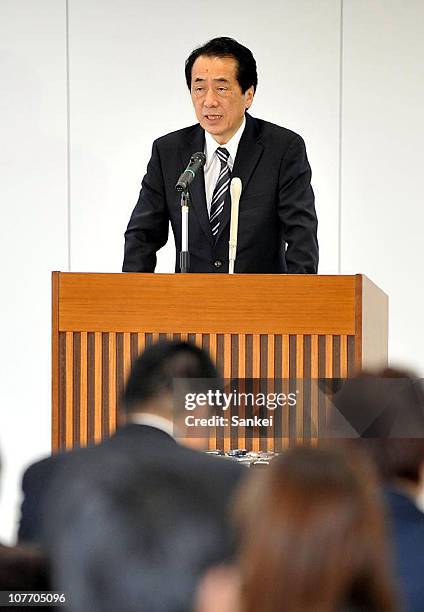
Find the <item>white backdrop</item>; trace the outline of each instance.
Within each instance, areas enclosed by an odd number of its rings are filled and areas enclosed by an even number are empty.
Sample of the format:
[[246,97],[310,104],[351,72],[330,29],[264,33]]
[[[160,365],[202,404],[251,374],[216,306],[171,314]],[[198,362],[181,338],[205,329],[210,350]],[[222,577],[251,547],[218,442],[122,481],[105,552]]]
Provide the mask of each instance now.
[[422,178],[424,131],[424,44],[422,35],[424,20],[424,2],[420,0],[396,1],[353,0],[344,3],[343,58],[342,193],[341,270],[347,273],[361,271],[377,282],[390,295],[389,312],[390,327],[389,350],[392,363],[411,364],[424,376],[424,292],[422,243],[424,222],[424,198]]
[[[417,0],[270,0],[258,6],[237,0],[216,0],[213,7],[186,0],[182,24],[180,6],[169,0],[158,3],[136,0],[0,0],[0,74],[2,86],[0,122],[0,198],[2,214],[0,245],[3,266],[0,368],[0,449],[3,459],[0,540],[13,539],[22,468],[50,450],[50,270],[119,271],[122,263],[124,231],[136,199],[154,137],[195,122],[183,74],[184,60],[192,48],[217,35],[231,35],[252,49],[258,63],[259,85],[251,113],[299,132],[305,140],[312,167],[319,219],[320,273],[366,273],[390,295],[390,360],[414,366],[424,373],[424,357],[418,352],[424,340],[420,325],[424,301],[419,234],[424,219],[419,181],[419,165],[424,133],[422,56],[424,49],[418,30],[424,18],[424,4]],[[160,254],[158,270],[172,271],[175,263],[172,242]]]
[[20,472],[28,462],[50,449],[50,275],[52,269],[68,269],[68,240],[66,84],[66,32],[65,3],[54,0],[23,1],[19,0],[0,0],[0,203],[1,207],[0,250],[2,289],[0,327],[0,452],[2,459],[0,510],[0,540],[9,540],[13,537]]

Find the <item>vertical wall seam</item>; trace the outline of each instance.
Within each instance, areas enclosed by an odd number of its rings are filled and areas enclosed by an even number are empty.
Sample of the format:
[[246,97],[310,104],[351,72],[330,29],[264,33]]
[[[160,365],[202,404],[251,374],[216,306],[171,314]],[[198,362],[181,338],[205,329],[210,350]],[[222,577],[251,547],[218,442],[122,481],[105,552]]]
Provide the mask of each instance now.
[[340,0],[340,34],[339,65],[339,152],[338,185],[338,273],[341,274],[342,264],[342,140],[343,118],[343,53],[344,49],[343,44],[343,24],[343,18],[344,0]]
[[66,106],[67,138],[67,248],[67,263],[68,271],[71,271],[71,162],[70,158],[71,154],[70,145],[70,72],[69,49],[69,0],[65,0],[66,32]]

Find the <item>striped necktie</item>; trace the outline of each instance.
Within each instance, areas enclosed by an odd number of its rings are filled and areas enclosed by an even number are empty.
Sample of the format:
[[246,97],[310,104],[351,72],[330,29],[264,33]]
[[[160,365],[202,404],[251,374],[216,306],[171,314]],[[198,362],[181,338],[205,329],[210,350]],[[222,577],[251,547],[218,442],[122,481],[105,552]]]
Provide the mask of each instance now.
[[229,153],[227,149],[220,147],[216,149],[216,153],[220,161],[221,165],[220,173],[213,193],[210,211],[210,222],[212,234],[216,240],[216,238],[219,230],[220,220],[224,206],[225,199],[231,179],[231,172],[228,163]]

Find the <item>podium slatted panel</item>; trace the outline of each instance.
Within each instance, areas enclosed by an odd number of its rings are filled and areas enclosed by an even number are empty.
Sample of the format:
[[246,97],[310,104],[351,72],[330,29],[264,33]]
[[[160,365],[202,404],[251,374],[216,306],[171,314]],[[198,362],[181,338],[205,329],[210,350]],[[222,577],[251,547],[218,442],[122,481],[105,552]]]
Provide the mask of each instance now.
[[[228,428],[223,435],[213,429],[209,439],[209,449],[246,448],[250,450],[280,450],[300,441],[315,443],[328,415],[328,401],[311,379],[345,377],[354,367],[354,336],[348,335],[333,336],[329,335],[219,334],[80,332],[60,332],[58,347],[59,368],[58,387],[58,409],[54,416],[58,438],[55,451],[96,443],[115,432],[117,424],[117,406],[132,362],[143,349],[159,339],[179,340],[184,337],[208,351],[226,379],[249,379],[251,388],[247,389],[243,382],[238,388],[239,392],[288,393],[300,390],[301,401],[279,413],[275,412],[273,424],[266,438],[259,439],[259,428]],[[241,418],[254,416],[254,409],[241,404],[238,414]],[[259,408],[258,416],[267,416],[263,409]]]
[[66,449],[72,448],[74,444],[73,436],[74,426],[73,391],[73,374],[74,370],[73,351],[73,336],[72,332],[66,332],[66,339],[65,348],[66,362],[65,367],[67,374],[65,392],[65,416],[66,422],[65,445]]
[[[138,349],[139,353],[143,352],[144,351],[146,339],[145,338],[146,334],[142,333],[138,333],[137,335],[138,339]],[[171,337],[168,339],[172,339],[172,334],[167,334]]]
[[[205,350],[209,350],[209,353],[214,363],[217,363],[217,334],[211,334],[206,336],[206,341],[203,346],[204,346]],[[209,449],[214,450],[218,449],[218,445],[217,434],[216,428],[211,428],[209,438]]]
[[124,381],[127,380],[129,373],[131,365],[131,352],[130,333],[124,333],[123,336],[123,375]]
[[[327,334],[325,337],[325,378],[327,379],[332,378],[333,374],[333,366],[336,364],[333,358],[333,336]],[[323,416],[324,420],[325,427],[326,427],[330,416],[330,409],[329,398],[327,392],[324,395],[325,408]]]
[[[290,371],[290,348],[289,335],[285,334],[281,336],[281,373],[280,375],[283,381],[282,392],[287,396],[290,391],[289,385]],[[281,446],[276,449],[278,451],[288,448],[290,439],[290,426],[289,409],[281,412]]]
[[118,402],[116,380],[116,334],[111,331],[108,335],[109,374],[108,381],[109,386],[108,388],[109,410],[109,434],[115,431],[117,426],[117,404]]
[[95,443],[101,442],[102,437],[102,380],[103,379],[102,372],[102,334],[99,332],[95,332],[94,337],[94,439]]
[[[237,374],[241,382],[239,387],[240,393],[246,393],[246,388],[244,380],[246,376],[246,334],[240,334],[237,336],[238,344],[238,357],[235,378]],[[236,431],[234,447],[246,448],[247,441],[246,440],[245,430],[243,427],[238,436]],[[239,412],[240,418],[245,418],[246,412],[244,404],[239,407]]]
[[[253,388],[252,390],[255,395],[260,392],[260,370],[261,362],[260,339],[260,334],[252,334],[252,370]],[[252,450],[257,452],[260,450],[260,446],[259,431],[258,427],[254,427],[252,431],[251,440],[251,446]],[[254,415],[256,411],[252,410],[251,416],[255,416]]]
[[[271,335],[266,336],[267,351],[267,355],[266,372],[265,376],[267,381],[267,389],[268,393],[272,394],[276,393],[276,387],[274,383],[275,375],[275,336]],[[276,426],[275,422],[276,418],[275,412],[273,415],[274,417],[272,427],[270,427],[268,436],[270,439],[268,446],[272,445],[274,451],[275,445],[275,438]]]
[[299,389],[300,392],[297,397],[297,402],[295,407],[296,411],[296,442],[303,442],[303,435],[304,431],[303,424],[303,396],[302,389],[300,389],[304,374],[304,355],[303,346],[304,336],[300,335],[296,335],[296,358],[295,362],[296,366],[296,372],[295,376],[296,382],[296,394]]
[[[318,390],[317,385],[311,385],[311,403],[310,407],[311,413],[311,418],[310,422],[311,426],[311,441],[313,442],[317,441],[318,435]],[[311,337],[310,362],[311,362],[310,373],[311,379],[317,379],[319,370],[318,335],[314,334]]]
[[[223,339],[223,365],[221,369],[225,380],[231,380],[232,370],[232,353],[234,349],[232,342],[231,334],[224,334]],[[229,423],[224,429],[224,439],[222,449],[227,452],[231,449],[231,426]],[[231,392],[231,389],[228,390]]]
[[[87,422],[88,418],[87,403],[87,332],[81,332],[80,337],[80,353],[79,374],[80,372],[79,381],[79,390],[80,430],[79,440],[76,441],[80,446],[87,446]],[[78,410],[78,404],[73,408]],[[75,334],[76,337],[79,334]]]

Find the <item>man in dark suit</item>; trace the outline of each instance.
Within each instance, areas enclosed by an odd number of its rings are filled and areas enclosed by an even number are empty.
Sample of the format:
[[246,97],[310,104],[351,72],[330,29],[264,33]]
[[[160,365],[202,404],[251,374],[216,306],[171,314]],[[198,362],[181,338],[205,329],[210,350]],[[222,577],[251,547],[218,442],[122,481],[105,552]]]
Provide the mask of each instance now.
[[[317,273],[318,262],[317,221],[311,184],[311,172],[302,138],[291,130],[251,117],[246,111],[251,107],[257,84],[256,62],[250,50],[230,38],[216,38],[192,52],[186,63],[186,79],[199,124],[169,134],[155,141],[137,204],[131,216],[125,236],[124,272],[154,272],[157,252],[167,241],[169,220],[174,234],[177,254],[181,251],[181,216],[180,195],[174,190],[177,180],[194,152],[205,152],[207,162],[190,186],[191,203],[189,225],[190,272],[228,272],[228,254],[230,211],[230,177],[239,177],[242,182],[242,193],[240,201],[237,256],[234,272],[245,273]],[[181,270],[176,256],[176,271]]]
[[210,483],[212,494],[224,517],[231,495],[246,470],[235,462],[217,457],[212,457],[177,442],[174,436],[174,424],[184,420],[185,411],[184,404],[179,401],[174,389],[174,380],[183,381],[183,387],[178,392],[205,392],[210,385],[216,384],[218,374],[208,355],[200,349],[187,343],[163,341],[149,347],[134,363],[122,397],[126,423],[117,429],[115,434],[100,444],[91,448],[72,451],[47,458],[30,466],[24,475],[22,488],[24,494],[18,538],[21,542],[42,544],[45,540],[45,512],[52,522],[58,500],[62,498],[69,484],[82,473],[89,471],[91,466],[101,464],[105,471],[113,469],[116,463],[129,458],[141,471],[145,466],[170,465],[181,474],[186,474],[199,481]]

